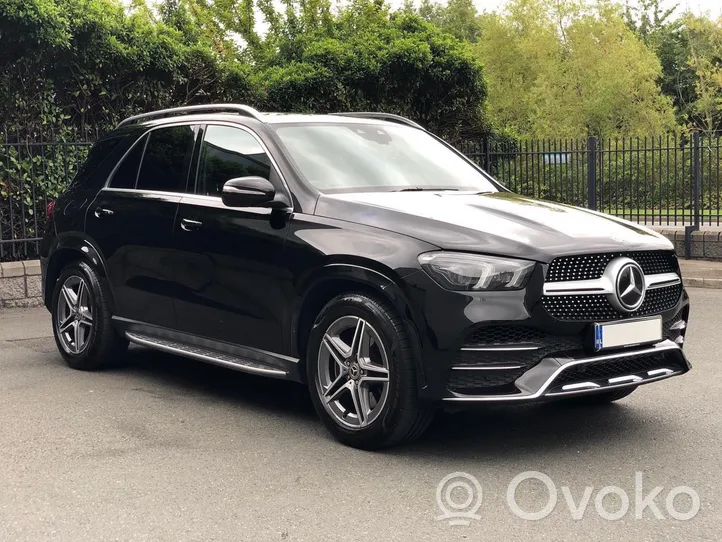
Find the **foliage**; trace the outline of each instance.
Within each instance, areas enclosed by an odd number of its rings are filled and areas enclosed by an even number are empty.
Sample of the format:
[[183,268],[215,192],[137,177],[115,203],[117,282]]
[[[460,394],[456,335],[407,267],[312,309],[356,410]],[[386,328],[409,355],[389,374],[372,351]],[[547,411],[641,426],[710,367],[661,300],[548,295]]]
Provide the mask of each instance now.
[[518,134],[529,134],[537,137],[594,135],[598,136],[635,135],[661,133],[675,127],[672,106],[669,99],[661,95],[657,81],[661,74],[659,59],[628,29],[617,6],[606,2],[590,5],[560,1],[550,6],[541,0],[512,0],[504,14],[483,14],[480,19],[482,32],[477,51],[484,65],[489,89],[489,115],[494,125],[514,128]]
[[[477,42],[481,34],[481,30],[477,21],[478,13],[472,0],[448,0],[447,4],[443,5],[431,0],[422,0],[417,13],[425,20],[429,21],[443,30],[459,39],[468,41],[473,43]],[[416,12],[411,0],[406,0],[403,11],[410,12]]]
[[707,132],[722,129],[722,18],[714,21],[704,17],[696,17],[688,14],[684,19],[685,34],[689,47],[689,56],[688,65],[694,72],[696,76],[696,82],[695,89],[697,98],[690,108],[690,114],[696,125]]
[[[333,15],[328,0],[284,0],[284,10],[279,12],[269,0],[163,0],[155,11],[139,0],[129,12],[120,0],[0,0],[4,8],[0,17],[0,39],[13,45],[4,50],[0,63],[0,86],[8,96],[0,101],[0,116],[7,127],[24,129],[29,123],[77,132],[88,127],[106,130],[124,117],[143,111],[192,103],[227,101],[245,102],[263,109],[284,111],[385,110],[410,116],[448,135],[460,131],[462,125],[473,133],[485,129],[482,117],[485,89],[480,66],[465,44],[412,14],[392,14],[381,3],[357,0]],[[261,36],[255,16],[261,12],[270,30]]]
[[[64,189],[87,151],[86,146],[68,147],[66,141],[92,141],[125,117],[145,111],[195,103],[240,102],[271,111],[326,112],[344,110],[382,110],[410,117],[448,137],[471,137],[487,130],[483,116],[486,89],[479,62],[466,44],[412,13],[391,13],[380,1],[356,0],[334,14],[329,0],[284,0],[281,12],[271,0],[163,0],[152,8],[143,0],[0,0],[0,118],[7,135],[0,149],[0,239],[38,237],[43,220],[43,204]],[[38,150],[74,150],[62,162],[36,154]],[[259,13],[269,28],[264,34],[259,29]],[[37,145],[50,139],[54,145]]]

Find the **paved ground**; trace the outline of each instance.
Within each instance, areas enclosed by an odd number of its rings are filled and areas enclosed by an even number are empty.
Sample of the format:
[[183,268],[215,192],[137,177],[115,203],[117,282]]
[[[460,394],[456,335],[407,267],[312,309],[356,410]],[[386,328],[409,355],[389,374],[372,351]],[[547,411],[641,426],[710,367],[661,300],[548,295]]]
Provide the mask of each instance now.
[[[722,353],[719,336],[722,329],[722,290],[692,290],[693,318],[686,351],[696,366],[688,375],[641,389],[617,406],[568,409],[559,405],[495,407],[471,414],[444,415],[421,442],[385,453],[363,453],[332,442],[316,419],[302,387],[248,376],[140,349],[132,349],[127,368],[86,374],[65,367],[50,336],[49,318],[43,309],[0,311],[0,541],[9,541],[274,541],[571,540],[722,540],[722,416]],[[440,513],[434,492],[443,477],[458,470],[474,475],[483,487],[483,504],[469,526],[453,526],[435,519]],[[550,477],[560,496],[556,508],[542,521],[526,521],[513,514],[505,496],[512,478],[525,471],[541,471]],[[690,521],[672,520],[664,501],[674,486],[691,486],[700,497],[701,511]],[[630,511],[619,521],[602,520],[594,504],[602,486],[619,486],[630,499]],[[540,482],[526,481],[515,494],[520,507],[530,512],[544,508],[549,494]],[[665,519],[656,519],[648,507],[640,520],[635,517],[635,474],[642,471],[643,488],[638,503],[657,486],[664,486],[654,501]],[[594,488],[582,520],[574,520],[563,495],[565,485],[578,506],[587,485]],[[614,513],[623,502],[612,494],[603,500],[604,510]],[[677,496],[673,509],[683,513],[692,506],[689,496]],[[459,487],[450,493],[458,504],[465,495]]]
[[679,259],[683,278],[692,277],[696,277],[714,279],[722,279],[722,261],[689,260]]

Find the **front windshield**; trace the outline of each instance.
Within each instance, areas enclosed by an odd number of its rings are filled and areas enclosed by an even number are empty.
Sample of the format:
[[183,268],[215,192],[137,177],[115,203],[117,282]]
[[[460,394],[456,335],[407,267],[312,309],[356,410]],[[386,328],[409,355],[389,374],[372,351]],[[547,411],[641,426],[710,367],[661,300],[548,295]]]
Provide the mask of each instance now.
[[449,190],[487,192],[497,192],[495,186],[475,167],[424,131],[405,126],[347,123],[349,124],[301,124],[277,125],[275,130],[307,180],[320,191],[329,193],[367,191],[421,190]]

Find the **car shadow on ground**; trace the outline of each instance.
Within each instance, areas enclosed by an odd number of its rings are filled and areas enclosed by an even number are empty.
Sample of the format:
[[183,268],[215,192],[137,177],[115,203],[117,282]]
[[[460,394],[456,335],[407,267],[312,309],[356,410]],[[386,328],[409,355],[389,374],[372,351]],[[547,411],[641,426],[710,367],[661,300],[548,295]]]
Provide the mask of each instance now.
[[[504,457],[513,460],[561,450],[592,446],[616,452],[626,443],[649,442],[652,447],[656,436],[675,429],[663,426],[670,422],[654,417],[646,409],[634,408],[635,395],[618,403],[598,406],[573,406],[561,401],[524,405],[484,405],[473,410],[453,413],[439,412],[432,426],[418,441],[380,452],[397,456],[419,457],[438,455],[454,458]],[[306,388],[299,384],[241,373],[180,357],[140,348],[134,346],[128,353],[126,366],[109,372],[133,373],[156,392],[168,396],[201,395],[213,401],[225,403],[231,408],[251,408],[256,412],[286,416],[315,430],[320,426]],[[324,431],[318,431],[322,439],[333,440]]]

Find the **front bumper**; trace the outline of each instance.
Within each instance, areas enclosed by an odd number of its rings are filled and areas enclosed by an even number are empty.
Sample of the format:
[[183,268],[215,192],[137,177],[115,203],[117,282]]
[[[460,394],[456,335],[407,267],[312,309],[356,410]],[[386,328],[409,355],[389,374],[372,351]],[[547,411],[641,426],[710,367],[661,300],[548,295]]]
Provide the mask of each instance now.
[[470,395],[454,392],[443,401],[465,403],[507,401],[513,402],[538,400],[537,399],[580,395],[628,387],[634,387],[683,374],[691,368],[690,364],[679,345],[669,340],[665,340],[651,347],[632,349],[608,354],[577,358],[566,356],[547,357],[532,368],[522,374],[514,383],[517,393],[482,395]]
[[[614,312],[594,294],[552,298],[544,293],[546,266],[540,265],[524,290],[508,292],[450,292],[439,287],[422,272],[406,277],[414,312],[422,317],[416,319],[423,369],[423,385],[419,391],[421,399],[451,403],[520,402],[594,393],[619,388],[632,387],[683,374],[691,368],[682,350],[689,313],[689,299],[680,282],[654,290],[637,314],[624,315]],[[599,352],[594,350],[593,323],[660,315],[663,321],[663,340],[653,345],[623,347],[616,350]]]

